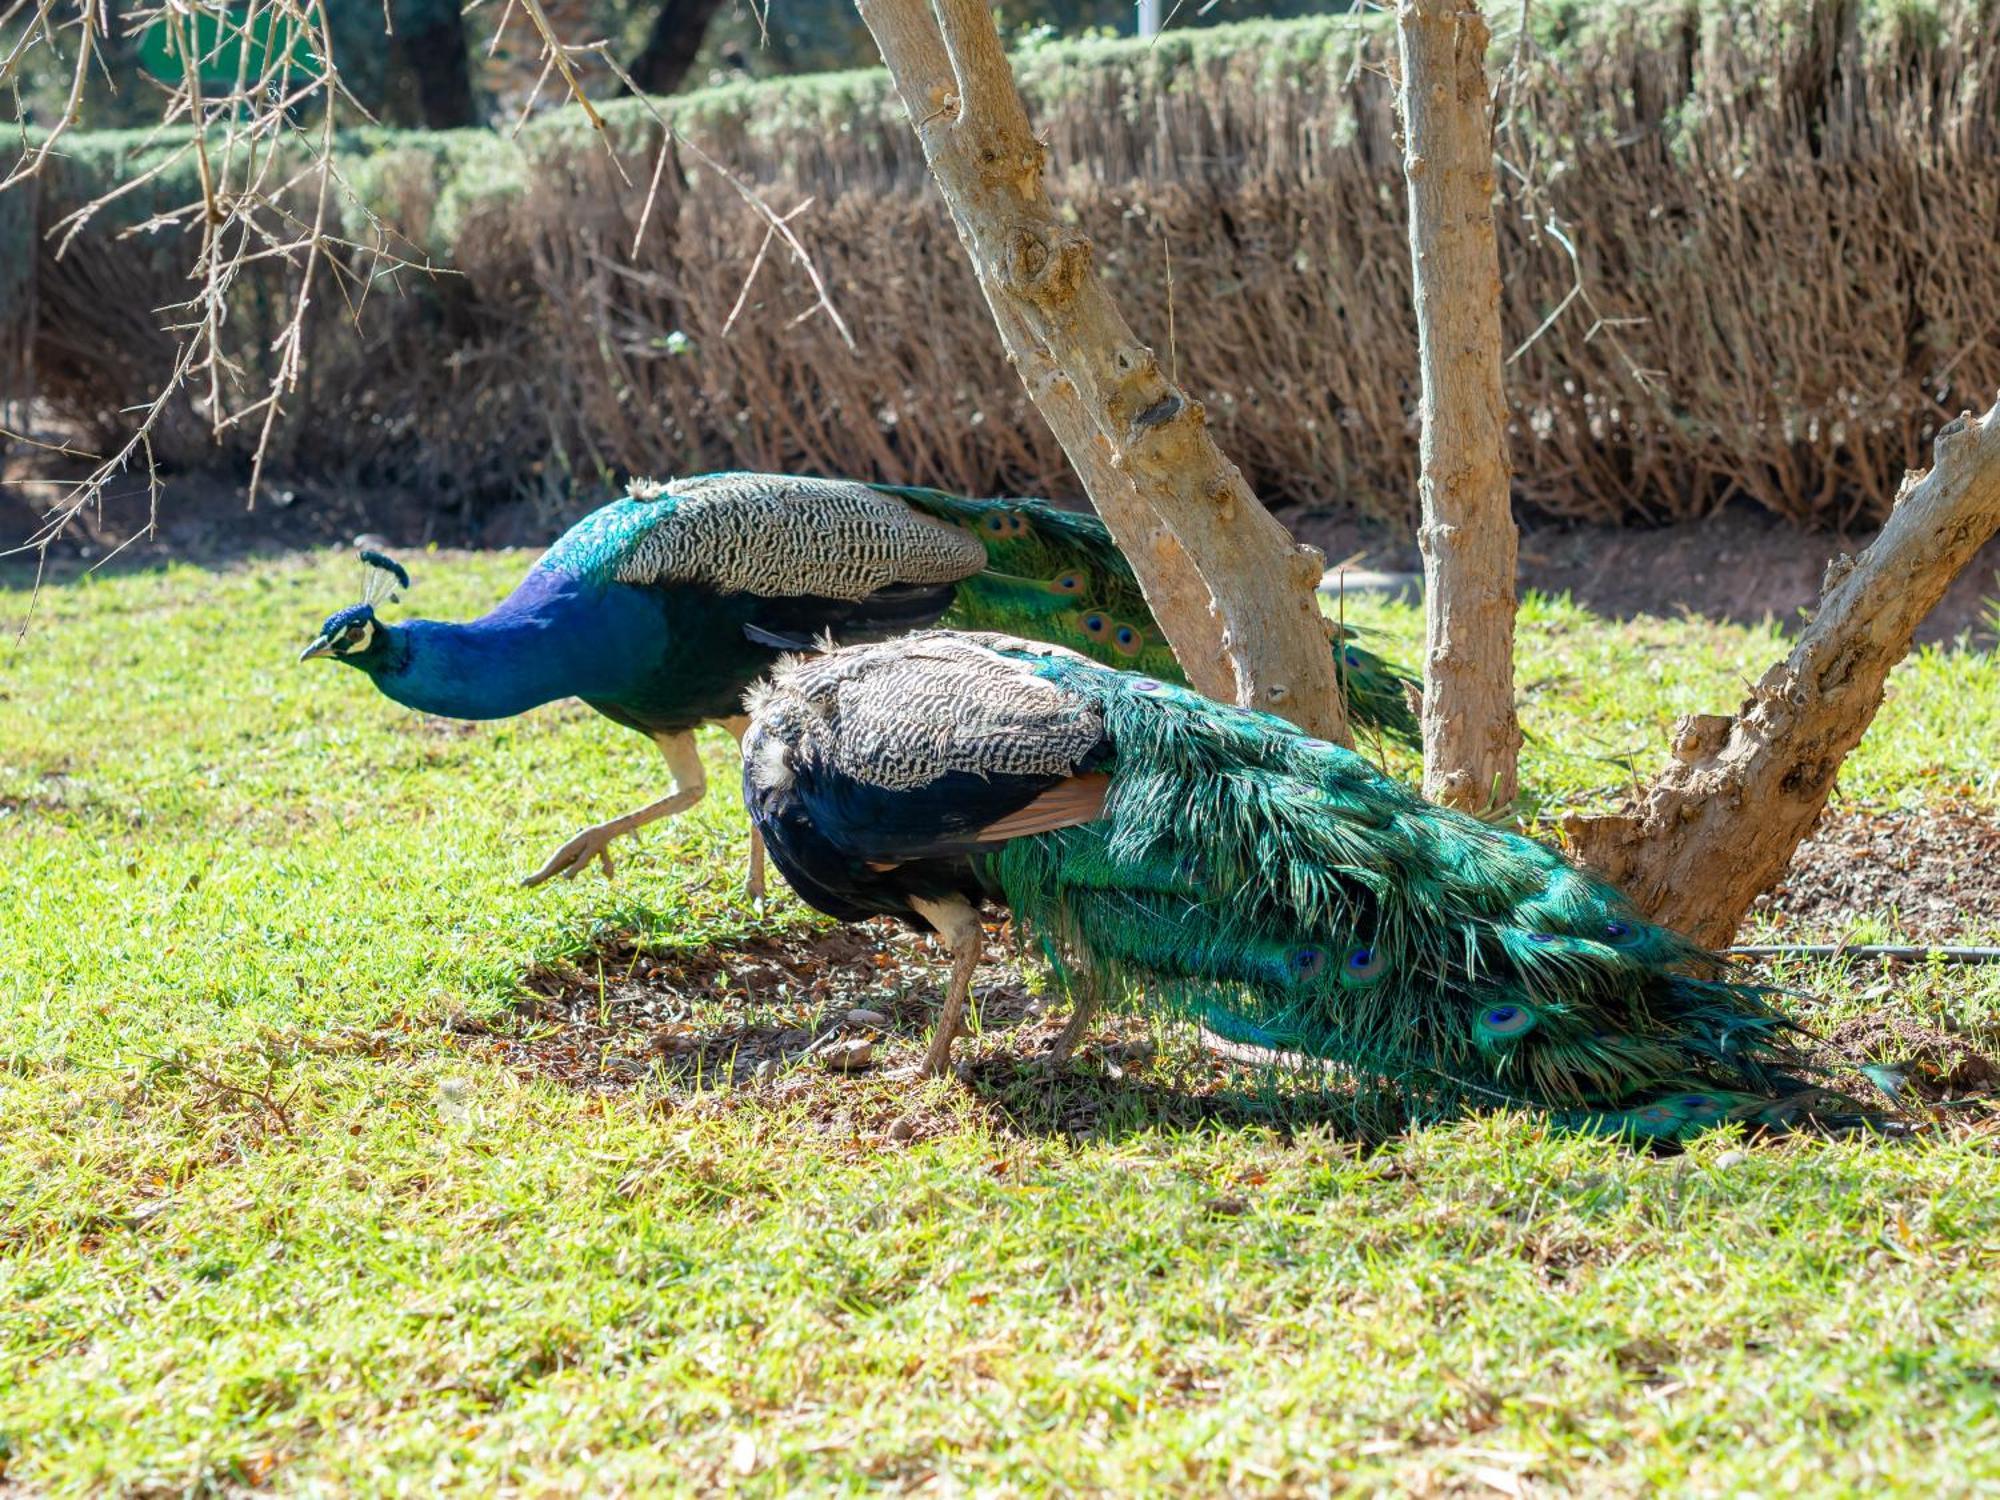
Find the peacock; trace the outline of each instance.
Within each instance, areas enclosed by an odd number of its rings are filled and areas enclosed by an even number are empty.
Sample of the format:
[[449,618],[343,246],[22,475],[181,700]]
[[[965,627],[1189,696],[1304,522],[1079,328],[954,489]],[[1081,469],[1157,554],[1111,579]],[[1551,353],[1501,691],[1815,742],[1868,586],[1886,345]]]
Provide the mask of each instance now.
[[[617,837],[697,804],[707,787],[692,732],[706,722],[724,725],[741,740],[743,693],[782,655],[828,636],[841,643],[878,640],[941,622],[1064,643],[1094,659],[1181,681],[1173,656],[1103,522],[1035,500],[971,500],[932,490],[779,475],[720,473],[661,484],[643,483],[580,520],[548,549],[513,592],[489,613],[469,623],[380,619],[375,607],[409,586],[408,572],[379,552],[363,553],[369,582],[361,602],[333,614],[299,659],[329,658],[364,671],[391,699],[424,712],[463,719],[501,719],[568,696],[653,739],[667,761],[674,787],[664,799],[584,829],[560,846],[524,883],[580,874],[596,858],[612,874],[609,844]],[[1340,631],[1341,673],[1354,721],[1406,741],[1416,737],[1401,675]],[[753,899],[763,894],[762,847],[753,830],[748,886]]]
[[887,914],[935,931],[953,955],[951,982],[921,1072],[947,1069],[981,949],[980,908],[1005,907],[1076,1003],[1049,1061],[1066,1062],[1099,1004],[1135,1000],[1193,1018],[1231,1042],[1333,1062],[1403,1098],[1416,1118],[1483,1104],[1530,1107],[1582,1128],[1672,1140],[1730,1118],[1765,1127],[1860,1124],[1871,1116],[1821,1083],[1832,1063],[1774,1008],[1769,991],[1737,980],[1722,959],[1639,917],[1620,892],[1540,843],[1424,801],[1356,755],[1265,714],[1213,703],[1156,675],[1120,672],[1058,647],[1001,635],[932,632],[785,661],[753,695],[743,748],[746,805],[776,864],[803,900],[840,920]]

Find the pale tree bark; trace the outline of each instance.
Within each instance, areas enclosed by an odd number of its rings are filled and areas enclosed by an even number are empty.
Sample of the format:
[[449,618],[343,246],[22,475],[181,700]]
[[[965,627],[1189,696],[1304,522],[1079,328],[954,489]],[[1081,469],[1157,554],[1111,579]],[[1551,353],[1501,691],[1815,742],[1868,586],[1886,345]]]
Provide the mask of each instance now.
[[1421,548],[1427,601],[1422,723],[1426,796],[1476,813],[1506,807],[1515,799],[1520,735],[1513,699],[1516,535],[1510,504],[1510,469],[1503,388],[1498,257],[1492,206],[1494,191],[1491,106],[1484,66],[1489,30],[1472,0],[1402,0],[1397,9],[1401,112],[1421,371]]
[[1947,425],[1934,443],[1934,465],[1927,475],[1907,477],[1886,527],[1858,560],[1842,556],[1828,566],[1820,609],[1787,658],[1767,671],[1735,717],[1691,714],[1677,724],[1672,759],[1630,814],[1564,820],[1563,829],[1578,856],[1623,885],[1647,915],[1712,947],[1726,946],[1757,896],[1777,882],[1822,810],[1844,757],[1858,744],[1883,699],[1885,677],[1909,650],[1915,630],[1960,571],[2000,528],[2000,403],[1978,418],[1968,413]]
[[1138,341],[1095,272],[1090,241],[1056,215],[1043,183],[1044,148],[1032,134],[986,0],[883,0],[856,0],[908,109],[1010,357],[1139,578],[1142,590],[1194,685],[1205,694],[1278,713],[1325,739],[1349,742],[1327,626],[1314,594],[1324,561],[1314,549],[1298,546],[1264,508],[1206,430],[1204,411],[1167,379],[1152,351]]

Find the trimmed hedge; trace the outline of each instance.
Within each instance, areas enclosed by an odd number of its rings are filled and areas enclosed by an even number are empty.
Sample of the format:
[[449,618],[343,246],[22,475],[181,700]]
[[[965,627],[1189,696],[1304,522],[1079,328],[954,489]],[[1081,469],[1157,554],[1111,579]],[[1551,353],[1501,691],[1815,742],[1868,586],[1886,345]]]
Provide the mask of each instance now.
[[[1602,520],[1687,518],[1742,497],[1802,524],[1878,518],[1941,421],[2000,385],[1987,282],[2000,221],[2000,10],[1799,0],[1740,9],[1711,0],[1633,5],[1540,5],[1503,154],[1502,253],[1507,326],[1519,496],[1547,512]],[[541,117],[519,135],[350,133],[338,151],[344,233],[448,270],[386,272],[358,250],[343,256],[345,296],[323,283],[315,299],[308,392],[281,423],[279,464],[354,481],[417,484],[474,503],[560,473],[662,473],[737,466],[879,475],[977,492],[1075,493],[1073,479],[1002,358],[984,306],[884,74],[859,71],[729,87],[658,102],[675,129],[785,212],[812,198],[797,226],[862,347],[849,353],[778,246],[725,334],[764,228],[727,181],[677,144],[646,211],[661,130],[643,100],[603,109],[623,173],[576,110]],[[1414,491],[1415,348],[1401,183],[1380,18],[1337,18],[1038,48],[1016,57],[1022,89],[1051,146],[1053,189],[1090,235],[1130,317],[1206,403],[1220,440],[1269,499],[1408,515]],[[158,183],[94,222],[59,261],[43,240],[31,299],[0,277],[0,353],[32,304],[38,392],[102,441],[154,390],[175,351],[151,310],[187,298],[191,239],[180,229],[118,233],[192,197],[184,180]],[[76,137],[37,210],[44,229],[143,163],[136,137]],[[246,369],[258,369],[293,295],[276,266],[244,279],[229,325]],[[164,444],[175,462],[214,461],[191,411]],[[1572,290],[1585,289],[1537,340],[1528,338]],[[369,286],[358,329],[346,309]]]

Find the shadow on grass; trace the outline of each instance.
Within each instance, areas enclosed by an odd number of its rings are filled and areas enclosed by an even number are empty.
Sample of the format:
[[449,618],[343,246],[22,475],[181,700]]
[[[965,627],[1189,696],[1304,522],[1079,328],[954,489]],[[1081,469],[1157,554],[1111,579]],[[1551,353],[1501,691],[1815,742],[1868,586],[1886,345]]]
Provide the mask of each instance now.
[[[1460,1111],[1412,1105],[1403,1090],[1357,1083],[1344,1074],[1290,1069],[1218,1055],[1191,1025],[1120,1014],[1101,1015],[1069,1067],[1055,1072],[1045,1060],[1068,1015],[1063,1003],[1048,1004],[994,933],[976,980],[977,1024],[957,1047],[957,1088],[939,1088],[913,1076],[941,1002],[945,965],[932,940],[885,921],[827,929],[812,924],[700,947],[662,946],[624,935],[577,961],[531,973],[510,1013],[456,1019],[454,1029],[504,1067],[581,1092],[640,1095],[662,1110],[754,1107],[789,1111],[807,1125],[860,1140],[908,1142],[977,1126],[1018,1137],[1101,1141],[1161,1130],[1268,1131],[1284,1139],[1306,1132],[1367,1149]],[[1856,1056],[1892,1050],[1916,1064],[1912,1079],[1922,1103],[1989,1082],[1980,1059],[1904,1029],[1891,1038],[1836,1036]]]
[[1264,1129],[1286,1137],[1305,1129],[1370,1146],[1412,1124],[1396,1100],[1313,1078],[1228,1061],[1204,1050],[1193,1027],[1116,1013],[1101,1016],[1067,1069],[1051,1071],[1045,1059],[1067,1017],[1066,1005],[1046,1003],[996,941],[976,977],[976,1028],[957,1045],[958,1097],[912,1077],[941,1004],[945,965],[929,939],[879,922],[827,930],[803,926],[748,940],[697,948],[652,948],[623,937],[579,961],[530,973],[510,1014],[455,1018],[452,1029],[521,1074],[592,1093],[645,1092],[667,1109],[722,1096],[801,1108],[807,1117],[858,1128],[865,1119],[898,1126],[894,1140],[921,1138],[966,1125],[966,1104],[991,1128],[1019,1136],[1099,1140],[1159,1129]]

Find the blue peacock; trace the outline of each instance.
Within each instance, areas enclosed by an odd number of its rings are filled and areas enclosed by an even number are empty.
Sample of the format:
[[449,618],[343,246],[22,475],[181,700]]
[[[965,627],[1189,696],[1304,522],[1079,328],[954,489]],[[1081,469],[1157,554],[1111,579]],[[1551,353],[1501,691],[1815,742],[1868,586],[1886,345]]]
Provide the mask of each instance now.
[[[611,873],[609,844],[619,836],[697,804],[707,785],[692,733],[703,723],[724,724],[741,739],[743,693],[782,655],[828,637],[843,643],[879,640],[940,622],[1063,643],[1093,658],[1180,681],[1174,658],[1103,523],[1035,500],[971,500],[932,490],[778,475],[726,473],[631,487],[630,494],[587,515],[553,544],[511,594],[485,616],[467,623],[379,619],[375,606],[410,580],[392,560],[370,552],[370,589],[362,601],[331,616],[300,660],[325,657],[359,668],[395,701],[431,714],[468,719],[504,718],[570,696],[657,742],[675,783],[663,799],[578,832],[525,881],[577,875],[596,859]],[[1401,675],[1343,635],[1340,668],[1354,721],[1408,741],[1416,734]],[[762,847],[753,835],[749,890],[762,895]]]
[[1099,1003],[1146,1003],[1194,1018],[1231,1041],[1343,1064],[1359,1081],[1391,1089],[1416,1119],[1480,1105],[1533,1107],[1575,1127],[1673,1140],[1733,1117],[1755,1127],[1862,1124],[1868,1112],[1822,1084],[1831,1063],[1772,1006],[1768,990],[1735,981],[1721,959],[1638,917],[1619,892],[1540,844],[1421,800],[1353,754],[1269,716],[1213,703],[1156,676],[1119,672],[1057,647],[1005,637],[932,632],[785,662],[753,696],[744,747],[745,801],[777,865],[804,900],[841,920],[888,913],[935,930],[954,954],[952,981],[922,1071],[946,1069],[981,949],[980,907],[1000,905],[1041,949],[1076,1004],[1051,1060],[1066,1061]]

